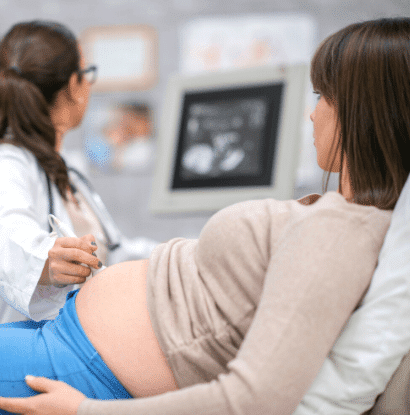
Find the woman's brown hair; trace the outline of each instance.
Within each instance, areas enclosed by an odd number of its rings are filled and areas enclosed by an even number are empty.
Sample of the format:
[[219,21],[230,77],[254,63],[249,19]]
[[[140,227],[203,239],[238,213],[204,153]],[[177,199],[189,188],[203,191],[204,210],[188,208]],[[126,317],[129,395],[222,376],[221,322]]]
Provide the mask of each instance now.
[[0,142],[7,142],[27,149],[32,152],[47,175],[57,186],[61,195],[65,199],[69,183],[66,165],[61,157],[55,149],[56,139],[55,130],[50,117],[50,106],[54,103],[57,93],[68,84],[71,75],[79,69],[80,56],[75,36],[65,27],[58,23],[42,21],[31,21],[14,25],[0,42]]
[[[410,171],[410,18],[384,18],[350,25],[325,39],[314,55],[311,66],[311,78],[314,89],[324,96],[337,109],[338,123],[338,135],[336,145],[341,154],[340,173],[346,159],[354,202],[366,205],[373,205],[383,209],[393,209]],[[341,191],[342,183],[340,174],[339,179],[339,187]]]

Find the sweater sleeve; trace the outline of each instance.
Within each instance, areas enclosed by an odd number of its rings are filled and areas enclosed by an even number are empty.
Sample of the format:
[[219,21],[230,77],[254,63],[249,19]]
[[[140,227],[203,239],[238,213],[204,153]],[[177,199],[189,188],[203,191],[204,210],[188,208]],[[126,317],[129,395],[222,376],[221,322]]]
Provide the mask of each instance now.
[[102,401],[84,400],[78,409],[78,415],[107,414],[191,415],[197,412],[206,415],[217,414],[241,415],[245,414],[272,415],[292,414],[319,371],[332,346],[367,287],[374,271],[381,242],[373,236],[367,221],[360,217],[328,209],[304,218],[290,226],[279,242],[269,262],[261,299],[253,321],[236,357],[228,365],[228,373],[220,375],[216,380],[149,398],[124,401]]

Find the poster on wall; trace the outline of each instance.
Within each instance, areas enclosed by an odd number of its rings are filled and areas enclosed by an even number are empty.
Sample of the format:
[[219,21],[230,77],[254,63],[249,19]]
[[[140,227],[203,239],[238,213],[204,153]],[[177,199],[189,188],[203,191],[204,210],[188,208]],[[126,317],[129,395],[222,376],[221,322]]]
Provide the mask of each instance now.
[[236,17],[225,17],[197,18],[185,24],[180,33],[180,69],[182,73],[194,75],[206,71],[227,70],[272,64],[306,63],[310,61],[315,45],[316,24],[314,19],[305,15],[284,15],[261,16],[255,15]]
[[[277,14],[273,15],[249,15],[230,17],[205,17],[193,19],[185,24],[180,31],[180,72],[185,75],[194,76],[202,73],[254,67],[269,65],[285,65],[303,63],[309,63],[316,47],[316,39],[317,25],[315,19],[308,15],[298,14]],[[321,180],[322,172],[315,161],[316,156],[312,136],[312,127],[309,116],[315,104],[313,94],[308,92],[306,100],[306,108],[302,125],[300,157],[297,182],[297,186],[309,186]]]
[[122,25],[120,26],[100,26],[87,28],[81,36],[81,41],[87,62],[94,64],[98,67],[98,78],[92,89],[96,92],[104,92],[148,89],[154,85],[157,79],[158,72],[157,63],[158,44],[156,30],[150,26],[142,25]]

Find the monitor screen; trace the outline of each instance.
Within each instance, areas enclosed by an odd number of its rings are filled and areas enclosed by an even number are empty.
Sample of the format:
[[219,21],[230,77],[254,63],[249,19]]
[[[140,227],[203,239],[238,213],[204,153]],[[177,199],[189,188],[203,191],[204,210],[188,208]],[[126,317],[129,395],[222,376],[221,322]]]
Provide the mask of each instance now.
[[305,100],[307,69],[303,64],[290,67],[268,67],[209,74],[195,77],[175,77],[170,80],[158,142],[158,153],[151,208],[154,213],[174,211],[203,211],[216,210],[237,201],[265,197],[287,198],[292,197],[299,150],[299,138]]
[[279,117],[284,85],[282,81],[268,86],[259,86],[255,85],[244,88],[226,88],[198,93],[185,93],[184,97],[176,160],[174,165],[172,189],[208,188],[238,186],[262,186],[271,185],[274,178],[272,174],[279,122]]

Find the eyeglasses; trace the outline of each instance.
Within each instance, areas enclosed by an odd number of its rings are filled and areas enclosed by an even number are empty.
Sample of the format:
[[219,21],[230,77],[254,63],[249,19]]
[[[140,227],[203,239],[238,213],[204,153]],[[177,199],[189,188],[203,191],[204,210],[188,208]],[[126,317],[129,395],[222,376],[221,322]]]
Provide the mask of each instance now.
[[84,75],[85,79],[91,84],[95,83],[95,82],[97,78],[97,69],[98,69],[96,65],[90,65],[90,66],[84,69],[79,70],[78,72],[80,75]]

